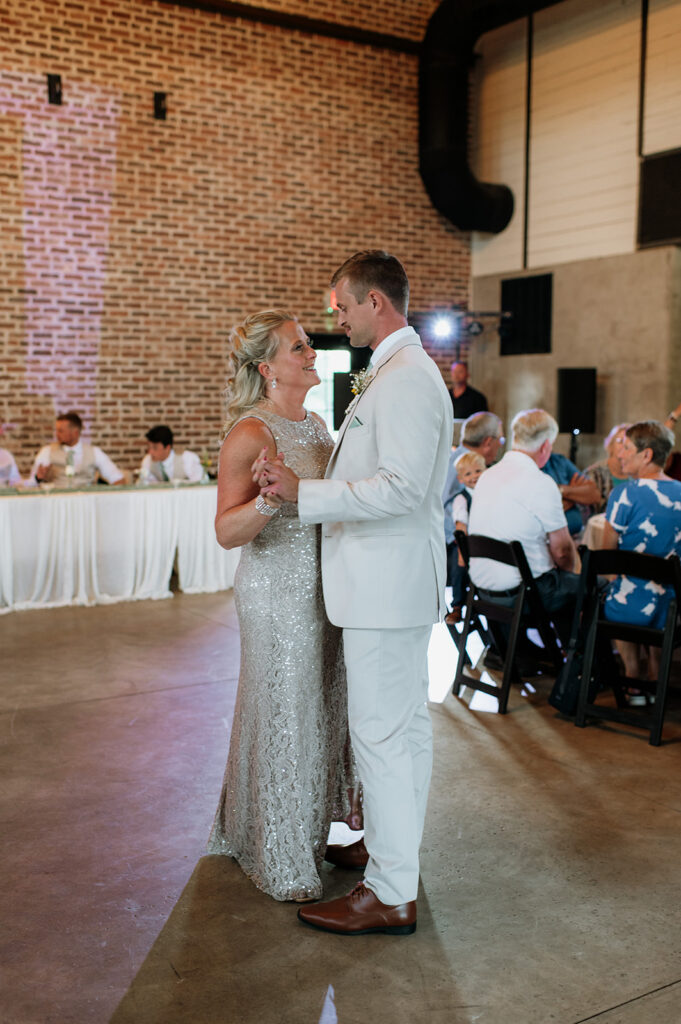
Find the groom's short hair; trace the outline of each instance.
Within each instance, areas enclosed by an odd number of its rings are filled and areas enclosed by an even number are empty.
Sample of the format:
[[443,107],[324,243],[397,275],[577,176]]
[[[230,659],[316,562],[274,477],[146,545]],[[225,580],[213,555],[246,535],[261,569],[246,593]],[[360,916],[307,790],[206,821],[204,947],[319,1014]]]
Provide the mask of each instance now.
[[345,261],[335,272],[330,283],[333,288],[341,279],[347,279],[350,288],[357,301],[361,303],[365,300],[369,290],[373,289],[384,293],[399,314],[407,315],[409,296],[409,281],[403,266],[397,258],[382,250],[367,250],[355,254]]

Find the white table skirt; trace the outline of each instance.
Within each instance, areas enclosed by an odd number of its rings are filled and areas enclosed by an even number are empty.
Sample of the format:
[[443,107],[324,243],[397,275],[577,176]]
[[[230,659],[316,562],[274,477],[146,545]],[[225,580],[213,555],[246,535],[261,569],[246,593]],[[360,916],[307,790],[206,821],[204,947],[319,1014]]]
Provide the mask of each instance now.
[[216,542],[214,532],[216,487],[212,485],[127,489],[111,488],[77,492],[7,496],[0,498],[0,612],[77,604],[82,605],[170,597],[169,582],[176,557],[180,590],[192,593],[211,592],[231,588],[240,551],[224,551]]
[[582,542],[592,550],[598,550],[602,548],[603,544],[603,537],[606,518],[605,513],[599,513],[590,517],[585,526]]
[[[180,589],[187,593],[215,592],[231,588],[240,556],[240,549],[226,550],[220,548],[215,538],[214,523],[216,508],[216,487],[204,485],[185,489],[179,492],[181,513],[178,518],[177,555],[177,567]],[[206,492],[211,493],[211,498],[207,509],[205,497]]]

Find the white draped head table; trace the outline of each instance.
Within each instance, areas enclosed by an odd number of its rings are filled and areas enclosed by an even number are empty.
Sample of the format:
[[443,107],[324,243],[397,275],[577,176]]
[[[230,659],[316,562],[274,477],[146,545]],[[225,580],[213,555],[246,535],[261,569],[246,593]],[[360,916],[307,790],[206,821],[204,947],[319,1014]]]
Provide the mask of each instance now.
[[16,610],[172,597],[169,587],[173,566],[177,566],[179,588],[187,593],[214,592],[231,588],[240,552],[221,549],[215,540],[216,485],[162,485],[146,488],[95,487],[84,491],[24,493],[0,497],[0,613]]

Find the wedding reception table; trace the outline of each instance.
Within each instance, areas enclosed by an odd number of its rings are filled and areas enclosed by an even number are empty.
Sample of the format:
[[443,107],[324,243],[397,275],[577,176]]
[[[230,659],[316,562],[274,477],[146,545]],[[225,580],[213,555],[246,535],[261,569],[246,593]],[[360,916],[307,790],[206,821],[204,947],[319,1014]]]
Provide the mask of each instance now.
[[82,605],[172,597],[169,585],[174,565],[177,569],[179,589],[187,593],[214,592],[232,587],[240,550],[224,551],[215,540],[216,485],[202,485],[161,485],[150,487],[96,487],[81,491],[33,491],[0,496],[0,612],[77,604]]

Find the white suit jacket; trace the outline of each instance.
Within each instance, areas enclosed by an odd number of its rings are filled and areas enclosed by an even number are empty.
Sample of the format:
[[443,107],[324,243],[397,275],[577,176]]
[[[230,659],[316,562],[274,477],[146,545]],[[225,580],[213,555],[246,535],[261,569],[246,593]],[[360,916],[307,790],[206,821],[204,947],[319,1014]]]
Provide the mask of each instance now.
[[446,572],[442,497],[453,431],[451,401],[438,367],[425,352],[413,328],[400,329],[400,337],[372,369],[370,382],[349,408],[323,480],[302,480],[299,492],[299,518],[306,523],[322,523],[322,575],[326,612],[333,625],[351,628],[395,628],[425,625],[440,620],[445,612],[444,592]]

